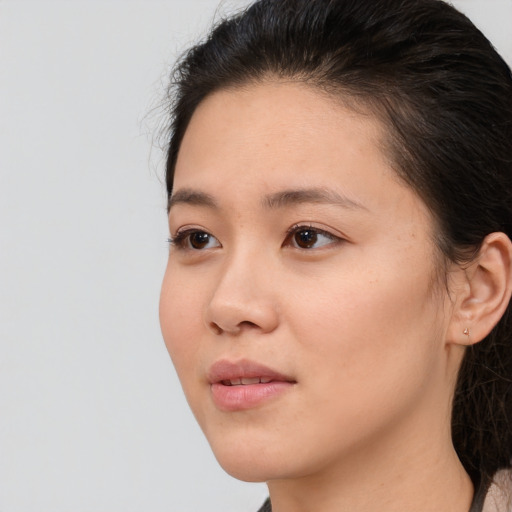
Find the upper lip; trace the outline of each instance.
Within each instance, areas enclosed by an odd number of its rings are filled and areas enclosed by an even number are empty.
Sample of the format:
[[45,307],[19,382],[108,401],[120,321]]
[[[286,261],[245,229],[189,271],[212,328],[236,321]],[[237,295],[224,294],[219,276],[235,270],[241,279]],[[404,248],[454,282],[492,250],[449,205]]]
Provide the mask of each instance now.
[[259,363],[245,359],[234,361],[224,359],[216,362],[209,368],[207,375],[208,381],[212,384],[227,381],[235,381],[239,379],[249,379],[260,378],[267,382],[273,381],[296,382],[292,378],[263,365]]

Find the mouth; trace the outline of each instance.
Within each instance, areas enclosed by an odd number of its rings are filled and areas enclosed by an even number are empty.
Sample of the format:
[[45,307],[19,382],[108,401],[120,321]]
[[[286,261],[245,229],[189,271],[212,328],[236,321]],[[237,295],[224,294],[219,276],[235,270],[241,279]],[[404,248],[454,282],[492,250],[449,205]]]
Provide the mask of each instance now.
[[266,384],[272,381],[272,378],[258,377],[253,378],[238,378],[226,380],[222,380],[221,383],[226,386],[241,386],[259,384]]
[[208,381],[212,384],[218,383],[228,386],[240,386],[262,384],[267,384],[273,381],[288,382],[295,382],[294,379],[277,371],[258,363],[244,359],[235,362],[227,360],[220,360],[214,363],[210,368],[207,375]]
[[275,399],[291,388],[297,383],[295,379],[253,361],[245,360],[234,362],[226,360],[220,360],[212,365],[207,375],[210,386],[212,399],[217,408],[226,412],[231,412],[251,409],[261,406],[267,402]]

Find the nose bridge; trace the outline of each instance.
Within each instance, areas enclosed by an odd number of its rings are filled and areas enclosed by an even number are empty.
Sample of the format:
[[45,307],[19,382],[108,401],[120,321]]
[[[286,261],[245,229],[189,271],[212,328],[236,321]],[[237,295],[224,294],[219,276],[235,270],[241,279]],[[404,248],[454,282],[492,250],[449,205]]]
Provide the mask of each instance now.
[[270,332],[276,328],[278,320],[278,314],[274,287],[276,283],[271,278],[270,272],[272,266],[265,255],[265,251],[253,244],[239,247],[226,257],[222,264],[218,279],[206,310],[206,323],[217,333],[226,333],[237,334],[247,328],[260,330],[262,332]]

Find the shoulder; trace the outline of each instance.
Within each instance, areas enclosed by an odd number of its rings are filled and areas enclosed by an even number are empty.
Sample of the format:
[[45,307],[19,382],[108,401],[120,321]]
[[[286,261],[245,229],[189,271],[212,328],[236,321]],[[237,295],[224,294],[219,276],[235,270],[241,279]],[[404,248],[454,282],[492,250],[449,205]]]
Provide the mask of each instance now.
[[483,507],[482,512],[512,512],[512,469],[499,470],[494,477],[488,490]]

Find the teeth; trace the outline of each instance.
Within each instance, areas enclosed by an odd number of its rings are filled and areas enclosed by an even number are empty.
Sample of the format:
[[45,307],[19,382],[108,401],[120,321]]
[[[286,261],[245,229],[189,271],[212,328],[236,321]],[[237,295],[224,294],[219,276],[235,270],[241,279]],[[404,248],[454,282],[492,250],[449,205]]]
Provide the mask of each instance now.
[[260,383],[260,378],[256,377],[257,378],[242,378],[241,381],[243,385],[247,385],[256,384]]
[[222,384],[228,386],[251,385],[262,383],[268,383],[273,380],[270,378],[264,378],[257,377],[253,378],[241,378],[226,380],[222,381]]

